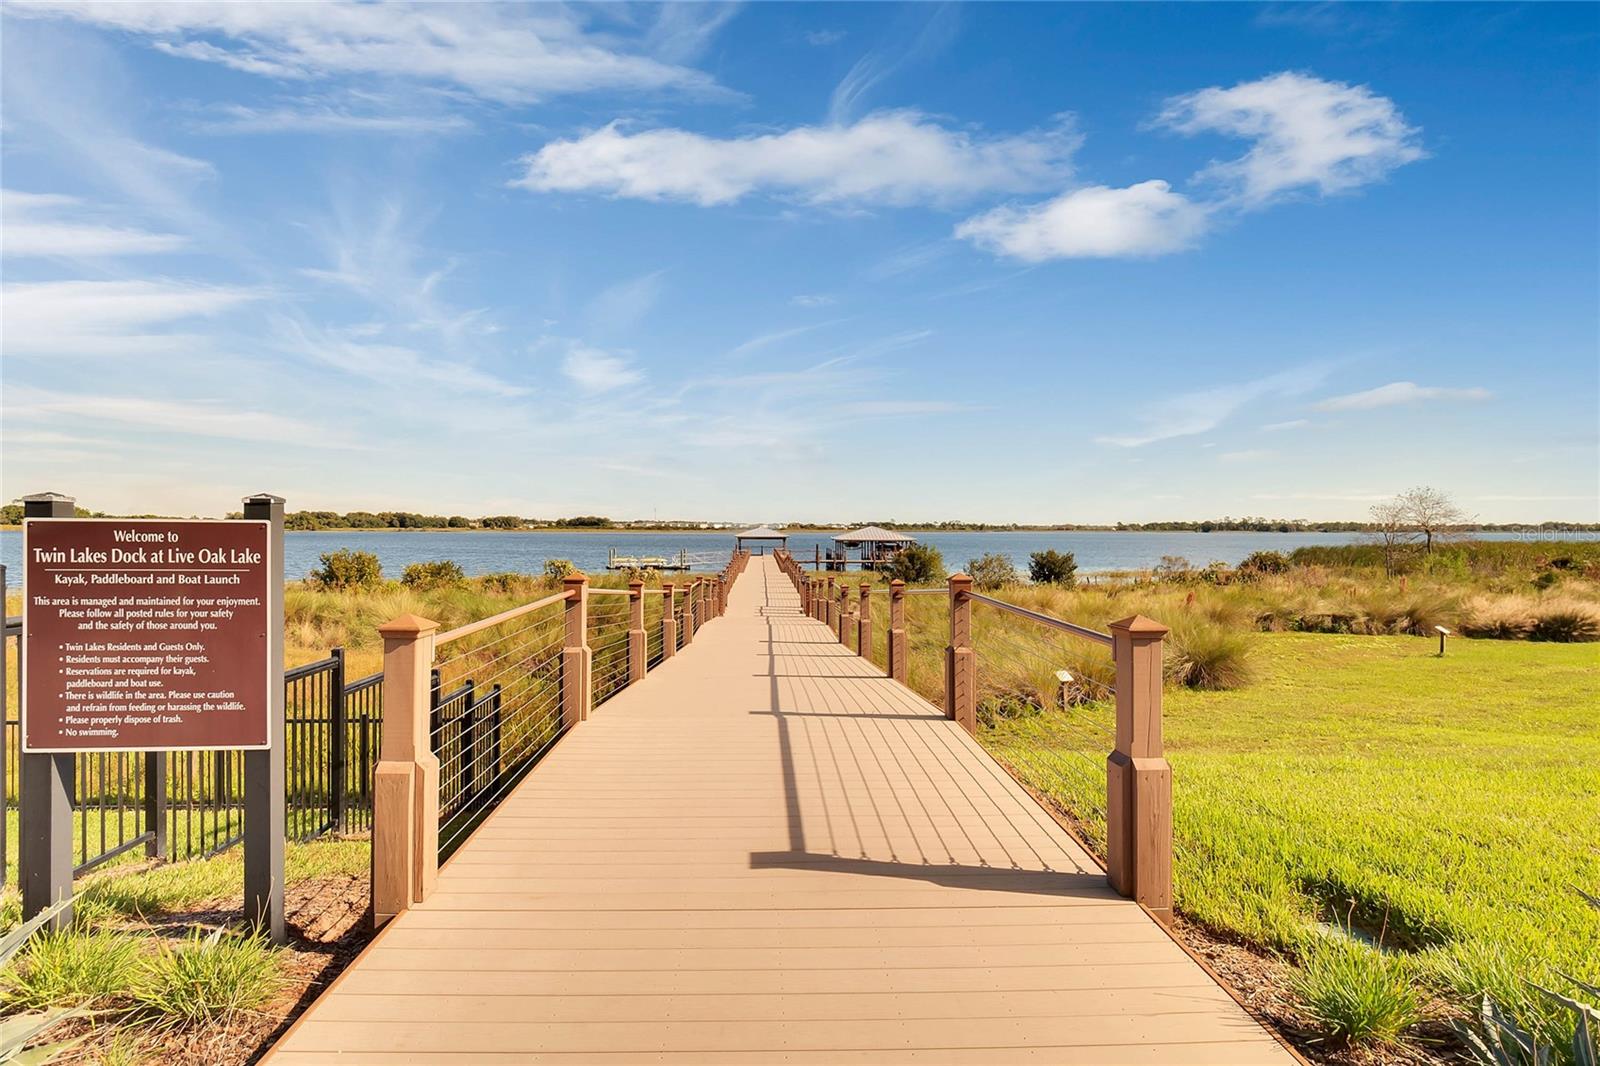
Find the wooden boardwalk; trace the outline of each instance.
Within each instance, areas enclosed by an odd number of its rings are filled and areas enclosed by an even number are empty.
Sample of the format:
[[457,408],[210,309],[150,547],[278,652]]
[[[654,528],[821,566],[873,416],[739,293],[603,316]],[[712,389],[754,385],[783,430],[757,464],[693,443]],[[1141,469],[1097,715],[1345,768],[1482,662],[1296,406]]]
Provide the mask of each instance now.
[[824,625],[801,615],[794,590],[769,557],[757,557],[733,588],[727,615],[701,630],[687,649],[601,708],[557,747],[443,868],[434,895],[396,919],[280,1042],[269,1061],[285,1066],[307,1063],[1267,1063],[1293,1060],[1138,907],[1110,892],[1098,867],[965,733],[933,707],[836,643]]

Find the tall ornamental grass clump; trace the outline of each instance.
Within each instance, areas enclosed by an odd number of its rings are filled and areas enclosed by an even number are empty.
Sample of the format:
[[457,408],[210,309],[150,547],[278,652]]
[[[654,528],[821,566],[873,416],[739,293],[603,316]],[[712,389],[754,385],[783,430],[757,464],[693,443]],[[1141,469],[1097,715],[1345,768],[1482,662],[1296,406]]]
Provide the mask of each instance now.
[[0,974],[0,999],[13,1010],[44,1010],[82,1005],[102,997],[126,994],[140,955],[139,939],[110,931],[86,932],[69,928],[36,934],[22,955]]
[[133,987],[133,998],[140,1007],[158,1018],[160,1023],[180,1027],[193,1027],[217,1021],[236,1013],[261,1007],[282,985],[278,956],[263,934],[239,935],[220,929],[207,933],[197,928],[177,947],[161,945],[157,954],[146,961]]
[[1302,965],[1291,978],[1291,984],[1307,1015],[1319,1026],[1327,1039],[1340,1043],[1394,1044],[1401,1041],[1407,1029],[1422,1019],[1422,996],[1413,984],[1402,961],[1340,935],[1332,935],[1309,949],[1302,958]]

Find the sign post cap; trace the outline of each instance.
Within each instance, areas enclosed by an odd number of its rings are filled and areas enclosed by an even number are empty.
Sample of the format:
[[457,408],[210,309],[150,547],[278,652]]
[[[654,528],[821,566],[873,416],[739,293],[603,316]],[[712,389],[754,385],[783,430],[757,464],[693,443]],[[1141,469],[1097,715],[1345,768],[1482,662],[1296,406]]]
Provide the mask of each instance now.
[[285,498],[271,493],[262,492],[246,496],[242,498],[242,503],[272,503],[281,504],[286,502]]
[[19,502],[58,502],[75,503],[77,498],[63,494],[54,492],[43,492],[19,497]]

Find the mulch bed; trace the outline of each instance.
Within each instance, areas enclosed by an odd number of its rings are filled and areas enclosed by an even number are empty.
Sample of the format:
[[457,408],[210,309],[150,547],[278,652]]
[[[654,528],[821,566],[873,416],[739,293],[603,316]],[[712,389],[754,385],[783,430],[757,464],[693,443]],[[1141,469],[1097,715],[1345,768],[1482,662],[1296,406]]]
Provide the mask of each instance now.
[[[278,995],[259,1011],[238,1014],[224,1023],[186,1031],[139,1025],[69,1023],[56,1028],[50,1039],[67,1039],[92,1029],[90,1037],[65,1062],[92,1064],[119,1041],[136,1043],[136,1060],[172,1066],[240,1066],[258,1061],[299,1014],[309,1006],[372,938],[368,877],[339,875],[309,879],[288,884],[284,896],[289,942],[279,955],[284,985]],[[242,917],[241,899],[217,900],[185,911],[166,914],[147,928],[151,934],[177,942],[196,926],[210,927],[237,923]]]

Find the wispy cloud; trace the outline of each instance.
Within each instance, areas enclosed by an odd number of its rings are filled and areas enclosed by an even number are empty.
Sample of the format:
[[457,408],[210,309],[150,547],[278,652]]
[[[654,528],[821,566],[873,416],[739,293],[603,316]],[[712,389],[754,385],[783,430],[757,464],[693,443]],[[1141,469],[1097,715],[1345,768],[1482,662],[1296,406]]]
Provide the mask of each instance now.
[[195,337],[166,328],[193,319],[215,316],[261,296],[254,290],[168,279],[113,281],[77,280],[7,284],[0,292],[4,309],[6,349],[10,355],[97,355],[155,354],[194,344]]
[[1310,420],[1302,418],[1264,424],[1260,427],[1263,432],[1278,432],[1303,428],[1311,425]]
[[819,308],[833,305],[838,301],[835,296],[827,294],[798,294],[791,298],[790,303],[795,306],[806,308]]
[[896,44],[886,48],[869,51],[858,60],[836,86],[830,98],[829,119],[832,124],[848,123],[865,103],[872,90],[901,71],[912,67],[942,52],[955,38],[960,20],[959,8],[954,4],[946,3],[935,6],[913,7],[909,16],[924,19],[915,31],[896,34]]
[[576,139],[552,141],[521,160],[526,172],[511,184],[536,192],[585,192],[647,200],[683,201],[705,206],[728,204],[757,193],[791,198],[810,205],[901,205],[956,202],[983,193],[1031,190],[1064,177],[1078,137],[1065,125],[1015,136],[985,137],[945,126],[922,113],[909,111],[878,112],[851,124],[799,127],[782,132],[719,138],[679,129],[655,129],[631,133],[615,122]]
[[607,335],[622,335],[632,331],[655,307],[662,296],[664,271],[658,270],[636,277],[627,279],[607,287],[590,300],[583,312],[592,332]]
[[571,347],[563,359],[562,373],[585,393],[596,394],[611,391],[641,382],[645,375],[624,357],[600,349],[579,344]]
[[833,29],[807,31],[803,36],[807,43],[816,47],[823,47],[838,43],[846,38],[847,32],[843,30]]
[[663,29],[654,39],[626,44],[615,34],[591,33],[578,9],[562,5],[453,4],[439,6],[365,3],[279,4],[112,2],[71,3],[54,0],[22,0],[7,5],[8,16],[69,19],[143,36],[164,53],[278,79],[310,80],[341,76],[398,78],[450,86],[489,100],[524,103],[550,96],[606,90],[714,90],[715,81],[699,71],[646,54],[652,46],[677,57],[694,53],[726,18],[722,13],[695,23],[688,12],[662,12]]
[[769,332],[752,337],[729,350],[728,357],[732,359],[742,358],[768,347],[830,325],[842,320],[815,323]]
[[1451,387],[1421,386],[1411,381],[1399,381],[1358,392],[1333,397],[1319,402],[1314,406],[1323,410],[1363,410],[1433,401],[1481,401],[1491,398],[1490,390],[1480,387],[1455,388]]
[[197,122],[197,127],[201,132],[227,134],[265,134],[302,133],[408,135],[416,136],[455,133],[471,129],[473,124],[462,115],[431,115],[356,111],[329,104],[307,103],[264,108],[241,105],[227,105],[217,108],[210,117]]
[[183,236],[109,224],[97,217],[101,213],[90,208],[77,198],[56,194],[40,194],[7,189],[0,191],[0,249],[7,258],[32,257],[74,259],[167,253],[183,249],[189,241]]
[[14,387],[7,390],[5,415],[9,421],[56,423],[78,418],[89,423],[110,422],[162,433],[323,448],[333,445],[347,448],[358,446],[343,433],[332,432],[320,425],[270,412],[243,408],[237,404],[217,401],[156,399],[127,395],[99,395],[77,392],[69,393]]
[[1096,437],[1097,442],[1122,447],[1139,447],[1160,441],[1203,433],[1215,428],[1251,403],[1270,397],[1298,396],[1316,387],[1326,375],[1326,368],[1319,366],[1308,366],[1274,374],[1252,381],[1213,387],[1181,394],[1158,401],[1140,416],[1143,429],[1130,433]]
[[1271,458],[1275,453],[1268,449],[1246,449],[1224,452],[1218,455],[1218,461],[1225,463],[1246,463],[1262,461]]

